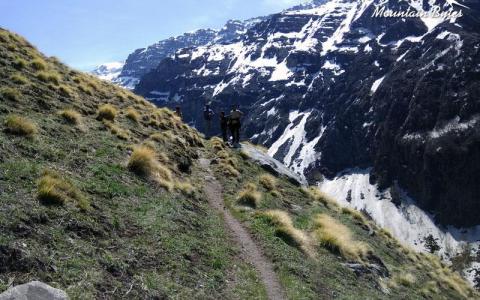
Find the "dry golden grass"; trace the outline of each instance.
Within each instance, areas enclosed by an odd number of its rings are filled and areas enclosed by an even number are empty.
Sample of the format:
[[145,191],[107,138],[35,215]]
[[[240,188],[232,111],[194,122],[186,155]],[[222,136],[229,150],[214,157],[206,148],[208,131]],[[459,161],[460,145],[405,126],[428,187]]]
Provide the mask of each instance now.
[[394,284],[391,286],[396,286],[401,285],[407,287],[409,287],[416,283],[416,278],[413,274],[409,273],[402,273],[400,274],[396,274],[392,279],[392,283],[389,284]]
[[312,249],[311,242],[307,235],[302,231],[294,227],[291,217],[286,212],[278,210],[271,210],[258,214],[265,217],[276,227],[276,235],[283,240],[288,244],[299,249],[308,255],[312,257],[314,256],[314,250]]
[[341,210],[342,213],[348,215],[349,215],[355,220],[362,224],[368,224],[368,222],[365,216],[360,212],[351,208],[343,207]]
[[128,131],[123,129],[117,125],[116,125],[112,122],[108,120],[103,120],[103,124],[109,129],[112,134],[123,140],[127,140],[131,137],[130,136]]
[[256,208],[259,206],[260,202],[262,199],[262,194],[257,190],[257,186],[251,183],[248,183],[242,191],[240,191],[237,197],[237,202],[241,205],[247,206],[252,208]]
[[241,157],[245,160],[247,160],[251,158],[250,156],[246,151],[242,150],[239,152],[240,157]]
[[59,91],[63,96],[70,97],[74,94],[73,90],[69,87],[70,86],[64,85],[63,84],[59,86]]
[[126,113],[126,117],[131,120],[137,123],[140,121],[141,117],[140,113],[135,109],[132,107],[131,107],[127,109]]
[[343,257],[348,260],[362,261],[366,257],[370,250],[366,244],[353,240],[352,234],[349,228],[339,222],[330,216],[325,214],[316,215],[315,221],[314,219],[315,229],[314,234],[318,240],[321,246],[336,254],[339,254]]
[[141,176],[148,177],[154,180],[158,183],[163,187],[170,191],[174,188],[172,172],[168,168],[163,165],[158,161],[156,152],[152,149],[144,146],[140,146],[136,147],[132,154],[128,163],[128,168],[133,172]]
[[38,198],[43,204],[50,205],[63,205],[71,201],[75,202],[78,207],[84,210],[89,209],[89,203],[85,196],[71,183],[63,178],[65,177],[55,172],[48,170],[43,172],[42,176],[38,182],[37,193]]
[[43,71],[47,69],[47,65],[44,60],[40,58],[35,58],[30,64],[33,69],[37,71]]
[[262,186],[266,189],[270,191],[274,191],[275,190],[277,186],[277,182],[276,178],[269,174],[263,174],[262,176],[261,174],[259,181]]
[[59,112],[59,114],[67,123],[75,125],[80,125],[82,122],[82,115],[78,112],[73,109],[64,109]]
[[116,107],[110,104],[103,104],[105,105],[101,105],[98,110],[98,115],[97,119],[99,120],[103,120],[114,121],[118,113],[118,111]]
[[17,90],[13,88],[8,87],[4,87],[0,89],[0,94],[2,98],[7,100],[14,101],[19,101],[20,97],[21,97],[21,93]]
[[22,136],[26,136],[30,137],[34,135],[38,132],[37,126],[34,123],[27,119],[17,115],[8,115],[4,123],[6,131],[7,132],[11,134]]
[[28,83],[29,82],[27,78],[22,75],[18,73],[11,75],[11,81],[15,83],[20,85],[24,85]]
[[311,187],[309,188],[302,188],[302,191],[312,199],[316,201],[321,203],[328,208],[335,210],[339,210],[339,206],[337,202],[333,199],[315,187]]
[[188,182],[182,182],[179,181],[175,182],[175,189],[179,191],[188,196],[190,196],[194,195],[195,191],[195,189],[193,185]]
[[17,57],[14,62],[14,64],[13,62],[15,68],[19,70],[24,69],[27,65],[27,61],[21,58]]
[[222,171],[226,176],[231,177],[239,177],[240,175],[240,173],[232,164],[225,160],[221,160],[219,163],[219,165]]
[[44,71],[37,73],[37,78],[42,81],[46,83],[52,83],[56,85],[59,85],[60,81],[60,76],[56,73],[52,71],[48,72]]
[[80,84],[78,85],[78,89],[82,92],[88,95],[92,96],[94,93],[92,89],[88,86],[80,81]]

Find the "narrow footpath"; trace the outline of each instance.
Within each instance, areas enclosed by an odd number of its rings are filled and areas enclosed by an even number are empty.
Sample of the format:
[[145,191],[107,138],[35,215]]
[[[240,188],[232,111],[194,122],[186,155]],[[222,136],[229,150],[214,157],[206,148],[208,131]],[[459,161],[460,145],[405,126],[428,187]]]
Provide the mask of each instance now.
[[240,248],[242,258],[247,262],[253,265],[258,272],[263,283],[266,288],[268,298],[272,300],[281,300],[286,299],[285,293],[274,271],[272,263],[266,258],[261,249],[255,242],[249,233],[242,225],[229,211],[224,204],[223,193],[221,184],[215,178],[210,168],[210,160],[202,158],[200,164],[207,174],[206,179],[206,184],[204,188],[210,205],[222,215],[227,229]]

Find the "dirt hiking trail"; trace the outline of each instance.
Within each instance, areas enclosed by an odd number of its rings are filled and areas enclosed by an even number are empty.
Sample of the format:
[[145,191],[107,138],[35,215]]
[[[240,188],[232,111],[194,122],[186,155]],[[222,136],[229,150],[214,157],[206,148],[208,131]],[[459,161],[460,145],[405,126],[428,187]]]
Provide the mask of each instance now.
[[212,207],[222,214],[226,227],[236,243],[240,246],[242,259],[253,265],[259,274],[262,281],[266,289],[268,298],[272,300],[281,300],[286,299],[285,293],[273,269],[272,263],[266,258],[261,249],[255,242],[251,236],[238,220],[231,214],[224,204],[223,194],[221,185],[214,176],[210,168],[210,160],[201,158],[200,164],[206,173],[206,184],[204,188],[209,202]]

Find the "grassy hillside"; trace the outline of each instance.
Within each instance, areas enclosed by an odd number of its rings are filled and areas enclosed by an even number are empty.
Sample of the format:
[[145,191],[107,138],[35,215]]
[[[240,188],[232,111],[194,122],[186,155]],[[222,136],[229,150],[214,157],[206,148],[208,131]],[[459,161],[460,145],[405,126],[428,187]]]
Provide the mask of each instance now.
[[113,298],[143,299],[147,298],[206,299],[265,299],[265,291],[254,268],[240,259],[239,250],[226,232],[222,219],[209,205],[204,193],[205,173],[198,163],[198,157],[212,158],[214,171],[224,187],[226,204],[249,229],[275,266],[276,272],[291,299],[358,299],[405,298],[459,299],[476,297],[463,281],[433,257],[416,254],[402,247],[388,233],[378,229],[360,213],[341,209],[318,191],[301,189],[282,179],[266,174],[243,153],[230,151],[218,140],[206,141],[193,129],[185,125],[169,110],[156,108],[143,99],[124,90],[68,68],[54,58],[46,58],[19,36],[0,29],[0,293],[11,286],[37,279],[64,290],[74,299]]
[[44,57],[22,38],[2,30],[0,36],[0,292],[12,285],[38,279],[63,289],[73,298],[140,298],[177,296],[181,298],[240,297],[246,293],[256,296],[263,295],[252,267],[237,260],[236,252],[224,231],[221,218],[209,208],[201,189],[203,178],[196,175],[196,152],[203,147],[203,140],[196,131],[183,124],[168,110],[157,109],[143,99],[124,90],[67,68],[55,59]]

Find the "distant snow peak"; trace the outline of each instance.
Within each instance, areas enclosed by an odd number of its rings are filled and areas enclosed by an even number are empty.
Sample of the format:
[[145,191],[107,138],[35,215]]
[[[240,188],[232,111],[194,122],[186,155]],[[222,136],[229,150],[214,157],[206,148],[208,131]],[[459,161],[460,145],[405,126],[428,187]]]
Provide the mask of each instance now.
[[91,73],[99,78],[103,80],[110,81],[114,81],[120,74],[125,63],[123,62],[111,62],[109,63],[105,63],[95,68]]

